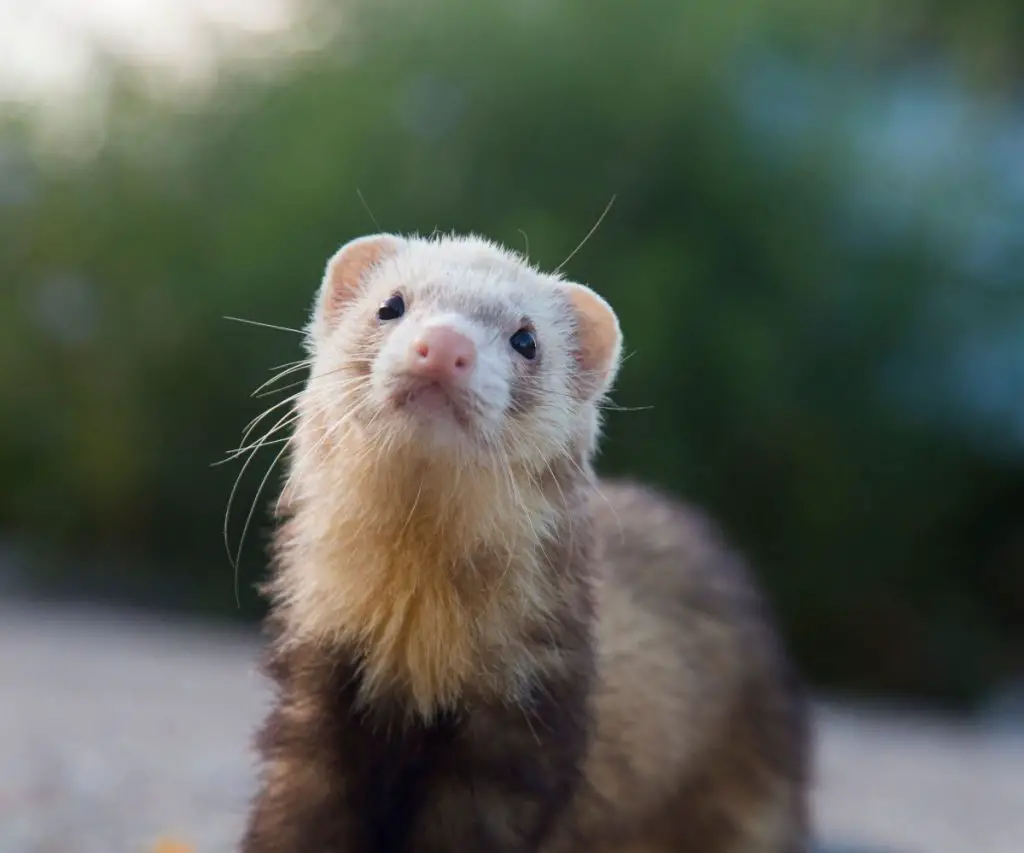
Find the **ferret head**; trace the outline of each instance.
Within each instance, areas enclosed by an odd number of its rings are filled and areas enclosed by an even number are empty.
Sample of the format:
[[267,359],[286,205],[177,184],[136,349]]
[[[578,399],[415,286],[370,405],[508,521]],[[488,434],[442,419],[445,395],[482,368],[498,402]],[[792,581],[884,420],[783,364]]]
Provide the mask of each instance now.
[[558,455],[590,456],[597,435],[598,405],[613,381],[619,366],[621,336],[616,314],[594,290],[536,270],[519,257],[487,241],[471,237],[409,238],[376,234],[348,242],[329,260],[307,333],[314,366],[302,406],[304,417],[318,419],[324,445],[353,432],[393,454],[483,463],[548,465]]

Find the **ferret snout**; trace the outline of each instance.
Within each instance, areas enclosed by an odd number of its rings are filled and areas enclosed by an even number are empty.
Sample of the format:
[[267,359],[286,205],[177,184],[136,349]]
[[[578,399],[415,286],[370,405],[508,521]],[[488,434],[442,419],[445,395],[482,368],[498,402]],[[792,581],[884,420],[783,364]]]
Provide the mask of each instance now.
[[453,382],[462,383],[468,380],[472,373],[476,362],[477,352],[474,342],[464,335],[449,326],[435,326],[424,330],[411,344],[406,357],[406,367],[409,375],[445,382]]

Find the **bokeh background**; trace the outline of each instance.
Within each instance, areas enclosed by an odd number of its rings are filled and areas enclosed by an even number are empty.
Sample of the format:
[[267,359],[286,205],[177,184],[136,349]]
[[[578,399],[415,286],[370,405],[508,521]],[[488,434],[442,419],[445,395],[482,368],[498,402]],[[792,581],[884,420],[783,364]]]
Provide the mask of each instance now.
[[[649,480],[708,507],[756,564],[797,659],[818,692],[924,703],[965,712],[1005,706],[1024,668],[1024,6],[1016,0],[722,0],[424,0],[136,2],[7,2],[0,17],[0,579],[11,594],[115,603],[252,623],[262,611],[252,586],[263,576],[267,507],[279,481],[272,472],[241,554],[237,585],[221,527],[241,460],[218,466],[248,420],[295,390],[250,397],[277,367],[302,357],[298,334],[228,321],[227,316],[299,329],[327,257],[345,240],[371,231],[476,231],[523,251],[545,268],[564,261],[615,198],[598,229],[565,268],[609,298],[620,313],[628,348],[600,468]],[[228,524],[229,548],[238,550],[245,518],[278,447],[261,450],[242,477]]]
[[[228,322],[225,315],[300,328],[327,255],[348,238],[376,230],[473,230],[525,251],[543,267],[561,263],[615,198],[603,223],[565,268],[606,295],[620,311],[630,353],[611,414],[602,470],[644,477],[709,507],[758,565],[804,668],[818,685],[971,703],[1024,669],[1024,218],[1023,6],[1015,2],[619,2],[515,0],[263,3],[186,4],[129,18],[123,8],[55,3],[48,24],[19,5],[8,11],[5,110],[0,141],[0,531],[18,580],[62,591],[253,618],[267,535],[259,513],[241,557],[239,610],[220,524],[241,461],[216,467],[250,418],[293,392],[249,398],[274,367],[302,357],[298,335]],[[232,549],[276,446],[261,451],[242,479],[229,530]]]
[[[253,397],[256,388],[302,354],[297,333],[232,322],[227,316],[298,330],[327,259],[341,243],[368,231],[475,230],[555,267],[601,291],[621,313],[629,355],[609,418],[601,470],[646,479],[711,510],[757,567],[799,665],[840,716],[823,713],[818,810],[825,833],[903,853],[1017,853],[1024,830],[1024,740],[986,739],[985,730],[1024,729],[1024,12],[1019,0],[687,0],[1,0],[0,8],[0,648],[0,852],[135,851],[168,830],[210,852],[233,849],[253,775],[244,748],[261,708],[248,675],[276,470],[257,493],[280,444],[219,466],[250,419],[294,393],[295,372]],[[917,709],[900,722],[871,723],[863,703]],[[966,730],[932,726],[922,708],[970,721]]]

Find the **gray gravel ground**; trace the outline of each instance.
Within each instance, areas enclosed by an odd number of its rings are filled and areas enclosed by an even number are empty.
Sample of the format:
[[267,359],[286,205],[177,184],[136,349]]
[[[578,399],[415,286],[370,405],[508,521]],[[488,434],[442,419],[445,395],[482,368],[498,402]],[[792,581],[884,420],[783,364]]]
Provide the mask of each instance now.
[[[0,853],[147,853],[161,836],[172,836],[193,845],[197,853],[228,853],[238,836],[253,778],[249,738],[267,703],[266,687],[253,669],[256,637],[184,623],[161,623],[112,611],[30,607],[0,604]],[[921,717],[867,711],[829,705],[818,711],[818,777],[815,800],[817,828],[830,853],[1024,853],[1024,739]]]

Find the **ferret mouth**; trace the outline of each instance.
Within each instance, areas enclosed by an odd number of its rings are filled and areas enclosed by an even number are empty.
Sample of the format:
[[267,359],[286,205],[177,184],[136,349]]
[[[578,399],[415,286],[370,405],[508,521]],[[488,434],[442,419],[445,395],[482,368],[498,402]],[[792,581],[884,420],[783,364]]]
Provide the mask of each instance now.
[[469,428],[471,424],[471,408],[465,392],[438,381],[409,378],[404,378],[396,386],[390,395],[390,400],[395,408],[416,417],[425,417],[433,420],[439,416],[449,418],[463,428]]

